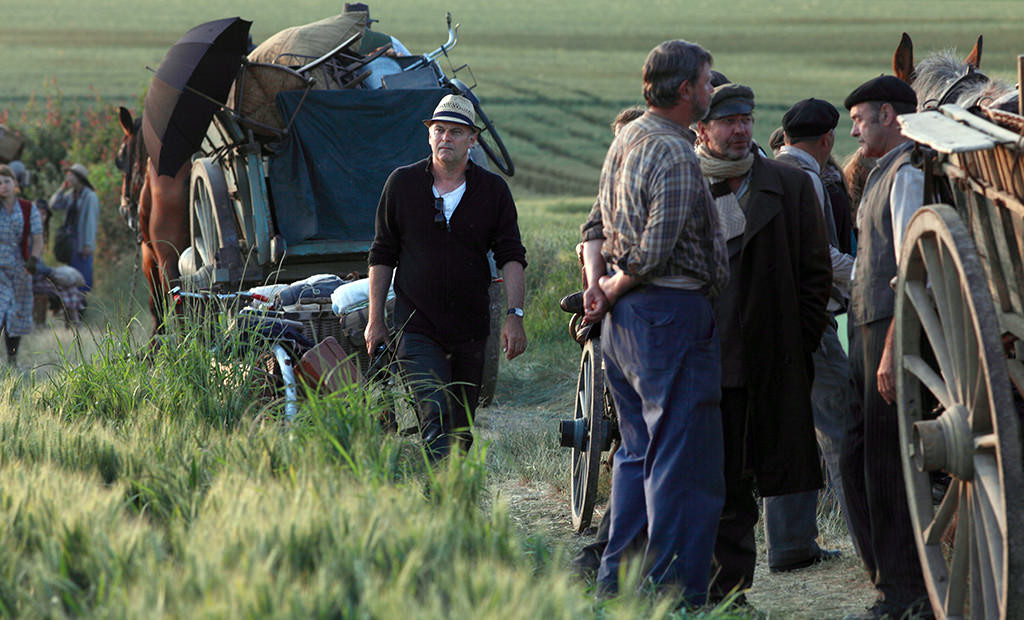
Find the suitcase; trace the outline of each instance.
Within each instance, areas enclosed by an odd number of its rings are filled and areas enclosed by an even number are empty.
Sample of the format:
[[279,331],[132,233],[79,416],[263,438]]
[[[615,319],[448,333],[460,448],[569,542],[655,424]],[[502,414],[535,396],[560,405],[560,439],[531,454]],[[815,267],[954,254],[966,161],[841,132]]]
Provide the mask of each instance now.
[[361,378],[359,371],[349,355],[342,348],[333,336],[328,336],[306,352],[301,358],[298,365],[299,373],[309,385],[316,387],[324,393],[331,393],[336,392],[349,385],[358,384]]

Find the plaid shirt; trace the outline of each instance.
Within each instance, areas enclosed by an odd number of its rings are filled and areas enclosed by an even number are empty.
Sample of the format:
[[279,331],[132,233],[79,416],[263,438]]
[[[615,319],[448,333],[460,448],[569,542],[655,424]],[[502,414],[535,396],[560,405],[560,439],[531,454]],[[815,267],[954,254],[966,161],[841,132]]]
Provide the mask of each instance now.
[[714,296],[728,281],[728,262],[725,244],[719,229],[714,203],[692,147],[694,136],[690,130],[658,115],[648,112],[621,130],[609,149],[602,169],[598,197],[582,230],[583,240],[604,239],[603,251],[606,261],[627,274],[645,281],[662,276],[684,275],[704,281]]

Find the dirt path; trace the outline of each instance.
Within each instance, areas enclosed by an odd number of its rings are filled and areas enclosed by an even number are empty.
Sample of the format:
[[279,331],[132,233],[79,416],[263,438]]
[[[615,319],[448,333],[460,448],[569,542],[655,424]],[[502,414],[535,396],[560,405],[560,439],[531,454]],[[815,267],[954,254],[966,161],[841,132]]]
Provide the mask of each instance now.
[[[821,540],[824,547],[841,549],[843,555],[840,559],[795,572],[778,574],[770,573],[763,552],[763,539],[758,532],[759,554],[754,586],[747,594],[750,603],[769,618],[818,619],[841,618],[847,614],[861,612],[874,601],[874,592],[843,528],[839,528],[839,534]],[[548,481],[519,479],[496,480],[496,490],[506,501],[512,519],[519,531],[528,535],[541,534],[553,545],[565,548],[567,561],[581,548],[593,540],[593,535],[575,535],[572,530],[567,492]],[[495,438],[501,433],[526,429],[551,429],[547,436],[554,443],[557,414],[534,409],[497,407],[481,411],[477,422],[478,434],[482,439]],[[592,522],[596,525],[607,506],[601,503]],[[562,456],[568,473],[568,451]],[[542,432],[538,440],[546,440]]]

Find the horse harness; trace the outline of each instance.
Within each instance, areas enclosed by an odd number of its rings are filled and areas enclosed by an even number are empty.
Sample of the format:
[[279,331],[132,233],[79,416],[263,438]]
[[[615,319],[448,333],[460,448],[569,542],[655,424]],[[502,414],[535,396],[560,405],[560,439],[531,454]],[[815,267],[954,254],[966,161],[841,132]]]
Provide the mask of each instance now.
[[[938,108],[945,104],[954,102],[956,96],[963,87],[970,83],[975,82],[981,83],[988,82],[989,78],[972,65],[968,65],[963,73],[943,90],[936,103],[932,104],[934,100],[927,101],[922,105],[922,109],[933,109]],[[978,95],[969,100],[961,102],[961,106],[967,109],[978,106],[985,95]]]

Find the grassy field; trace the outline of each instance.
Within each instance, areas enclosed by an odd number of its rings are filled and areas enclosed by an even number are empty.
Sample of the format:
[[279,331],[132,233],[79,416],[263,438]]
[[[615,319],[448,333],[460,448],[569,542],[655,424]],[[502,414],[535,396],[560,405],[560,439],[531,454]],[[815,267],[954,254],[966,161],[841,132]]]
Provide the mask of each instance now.
[[[1015,61],[1022,4],[1011,1],[902,0],[852,4],[821,0],[711,2],[692,0],[635,4],[601,0],[554,3],[529,0],[513,3],[396,0],[370,5],[379,29],[397,35],[413,52],[436,48],[444,39],[444,12],[449,9],[462,25],[460,43],[452,55],[456,64],[469,63],[480,84],[477,91],[505,138],[520,170],[512,182],[518,194],[587,196],[593,193],[609,133],[606,125],[620,108],[640,102],[639,69],[648,50],[662,40],[681,37],[704,44],[715,56],[715,66],[735,81],[752,85],[758,97],[756,137],[763,142],[792,102],[812,95],[840,105],[847,92],[865,80],[891,68],[891,55],[903,30],[913,35],[919,52],[957,46],[966,53],[979,33],[985,36],[984,70],[1015,81]],[[63,0],[42,0],[5,7],[0,33],[0,85],[0,107],[21,105],[33,92],[43,94],[55,84],[68,97],[88,97],[97,93],[108,101],[135,104],[152,77],[145,67],[156,67],[170,44],[195,23],[236,14],[253,21],[252,32],[256,42],[284,27],[319,19],[337,11],[338,2],[302,0],[287,3],[172,0],[83,0],[72,12]],[[836,151],[844,156],[856,147],[848,137],[849,121],[842,119]]]
[[[145,293],[128,252],[96,273],[101,286],[90,307],[90,326],[79,339],[61,329],[27,338],[24,358],[35,370],[0,375],[0,617],[193,617],[484,618],[669,617],[670,603],[632,595],[602,604],[566,577],[564,540],[532,522],[509,489],[528,487],[556,501],[561,511],[551,529],[567,532],[565,453],[554,447],[554,422],[570,408],[578,354],[556,300],[578,285],[573,247],[592,198],[610,133],[608,123],[620,108],[640,102],[639,69],[649,49],[665,39],[685,37],[711,49],[717,69],[758,92],[756,137],[764,142],[790,103],[811,95],[839,103],[854,86],[888,69],[901,32],[911,32],[920,53],[955,45],[965,53],[979,33],[985,34],[984,71],[1013,80],[1021,2],[899,1],[859,5],[814,0],[628,3],[605,1],[495,3],[398,0],[370,5],[379,29],[397,35],[413,51],[433,50],[444,38],[445,9],[463,24],[453,63],[470,63],[479,82],[477,91],[509,146],[519,171],[512,180],[528,255],[528,354],[503,367],[495,406],[487,414],[476,453],[437,472],[425,468],[413,442],[381,433],[368,414],[381,406],[375,395],[356,390],[331,397],[311,396],[296,424],[284,427],[272,417],[278,408],[256,398],[258,385],[220,365],[198,335],[187,333],[150,363],[137,354],[149,318],[138,319]],[[15,118],[33,97],[137,105],[167,47],[198,22],[236,14],[251,20],[257,42],[283,27],[315,20],[339,10],[340,2],[310,1],[85,0],[72,6],[62,0],[40,0],[3,7],[0,28],[0,110]],[[845,156],[855,145],[844,136],[836,149]]]

